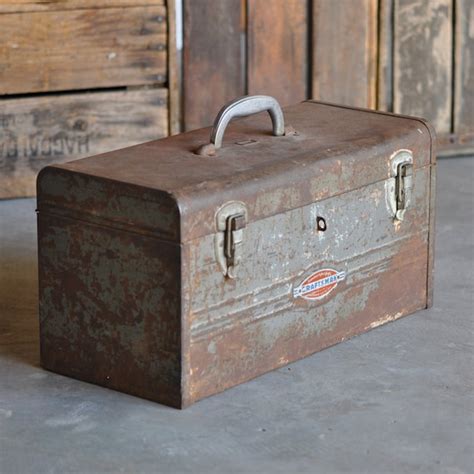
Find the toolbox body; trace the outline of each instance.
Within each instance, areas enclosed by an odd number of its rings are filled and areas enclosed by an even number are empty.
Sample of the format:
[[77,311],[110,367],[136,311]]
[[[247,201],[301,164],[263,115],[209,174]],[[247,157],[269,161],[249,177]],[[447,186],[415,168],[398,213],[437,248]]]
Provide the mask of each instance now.
[[[43,169],[38,178],[38,227],[41,363],[46,369],[180,408],[385,323],[430,306],[432,293],[435,160],[433,130],[424,120],[310,101],[283,109],[287,132],[282,131],[282,117],[276,105],[263,96],[263,105],[254,97],[242,99],[232,114],[232,107],[220,112],[221,130],[213,130],[214,145],[201,146],[209,141],[209,128]],[[273,121],[273,135],[269,115],[262,113],[230,123],[222,146],[218,147],[225,127],[232,117],[267,109]]]

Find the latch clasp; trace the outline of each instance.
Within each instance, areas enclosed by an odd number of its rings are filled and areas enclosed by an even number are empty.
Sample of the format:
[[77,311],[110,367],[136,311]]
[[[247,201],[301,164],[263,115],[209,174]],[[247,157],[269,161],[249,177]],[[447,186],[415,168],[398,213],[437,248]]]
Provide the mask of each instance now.
[[390,167],[391,177],[387,182],[387,199],[393,218],[400,221],[404,221],[404,216],[412,201],[412,196],[414,175],[413,166],[413,153],[409,150],[400,150],[392,156]]
[[230,278],[235,278],[236,267],[240,264],[242,257],[242,250],[244,231],[247,221],[247,210],[245,206],[242,202],[234,201],[226,204],[220,208],[216,215],[216,222],[217,232],[215,238],[215,246],[216,258],[224,275]]

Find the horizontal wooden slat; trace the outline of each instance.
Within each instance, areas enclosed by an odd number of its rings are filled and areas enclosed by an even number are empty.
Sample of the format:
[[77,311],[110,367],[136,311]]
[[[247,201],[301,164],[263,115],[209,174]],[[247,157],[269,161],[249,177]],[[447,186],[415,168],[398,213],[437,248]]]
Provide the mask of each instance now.
[[162,83],[166,82],[167,66],[167,36],[166,7],[152,7],[115,8],[36,13],[19,13],[0,15],[0,94],[8,94],[52,91]]
[[450,134],[438,134],[437,139],[437,144],[436,148],[438,156],[451,156],[474,155],[474,129],[462,135]]
[[71,160],[163,137],[168,133],[167,89],[150,89],[144,90],[40,96],[20,99],[5,99],[0,101],[0,198],[34,195],[36,174],[43,167],[49,164]]
[[33,11],[54,11],[87,8],[102,8],[115,7],[138,6],[161,5],[165,5],[165,0],[103,0],[99,1],[93,0],[0,0],[0,13],[28,12]]

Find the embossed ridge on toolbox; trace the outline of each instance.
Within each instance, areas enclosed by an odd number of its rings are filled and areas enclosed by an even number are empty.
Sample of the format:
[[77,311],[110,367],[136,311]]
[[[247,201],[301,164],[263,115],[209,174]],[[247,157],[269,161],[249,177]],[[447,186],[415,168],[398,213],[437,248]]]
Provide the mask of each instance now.
[[[207,140],[209,129],[203,129],[47,168],[41,173],[38,182],[40,187],[43,174],[56,177],[56,173],[88,176],[95,185],[95,193],[101,186],[103,194],[107,194],[107,188],[125,184],[135,199],[142,199],[146,190],[151,200],[161,201],[164,195],[175,201],[181,216],[181,242],[214,233],[214,212],[223,202],[245,199],[249,212],[249,222],[308,204],[386,179],[390,154],[410,142],[416,169],[431,165],[430,147],[432,130],[419,119],[405,118],[395,115],[307,101],[284,109],[287,123],[296,129],[297,135],[277,137],[269,135],[268,118],[261,115],[238,120],[230,124],[225,146],[215,158],[195,155],[193,151]],[[63,200],[48,196],[49,192],[46,188],[39,203],[47,202],[52,206],[68,206]],[[250,137],[256,142],[247,147],[234,144],[244,137]],[[102,216],[107,219],[108,213],[104,207]],[[379,120],[382,115],[389,120]]]

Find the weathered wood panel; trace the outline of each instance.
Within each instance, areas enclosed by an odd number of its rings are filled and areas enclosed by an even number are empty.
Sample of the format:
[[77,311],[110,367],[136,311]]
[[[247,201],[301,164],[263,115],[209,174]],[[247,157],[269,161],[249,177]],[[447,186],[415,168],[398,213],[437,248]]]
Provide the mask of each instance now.
[[313,71],[312,94],[315,99],[355,106],[375,108],[376,102],[377,27],[377,0],[314,0],[313,7]]
[[51,11],[87,8],[98,8],[117,7],[136,6],[163,5],[166,0],[102,0],[98,2],[95,0],[1,0],[0,5],[0,13],[26,12],[35,11]]
[[455,63],[456,67],[455,82],[454,125],[454,132],[460,136],[460,141],[470,141],[474,146],[474,0],[456,0],[456,38]]
[[390,112],[393,110],[393,0],[379,0],[379,6],[378,25],[379,33],[378,56],[377,87],[377,109]]
[[43,167],[49,164],[71,160],[167,136],[168,128],[167,89],[151,89],[145,90],[58,95],[17,99],[3,99],[0,103],[0,198],[26,196],[34,195],[36,174]]
[[167,72],[167,40],[166,7],[151,7],[88,9],[56,12],[18,13],[0,15],[0,94],[7,94],[52,91],[159,83],[165,83]]
[[394,9],[394,63],[393,67],[394,87],[394,112],[424,117],[432,122],[438,133],[449,133],[451,128],[452,72],[452,0],[395,0]]
[[271,2],[267,0],[248,0],[248,94],[268,94],[274,96],[283,106],[298,102],[307,98],[307,68],[308,60],[307,53],[308,47],[307,2],[303,0],[275,0]]
[[245,3],[240,0],[184,0],[184,53],[183,76],[184,125],[186,130],[190,130],[210,125],[223,104],[245,93]]
[[168,35],[168,97],[169,135],[173,135],[180,132],[181,122],[180,85],[179,73],[180,63],[180,53],[177,49],[176,14],[176,0],[167,0],[167,13]]

